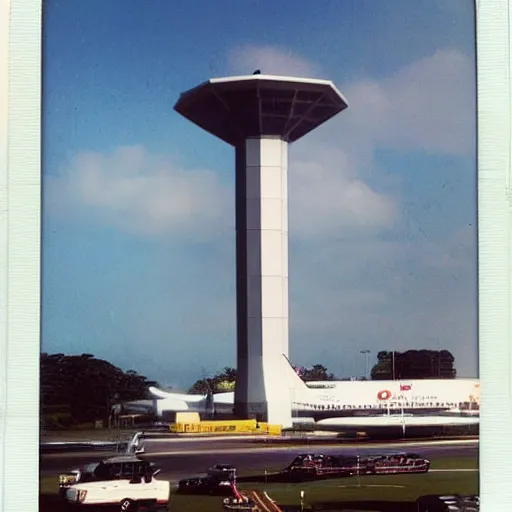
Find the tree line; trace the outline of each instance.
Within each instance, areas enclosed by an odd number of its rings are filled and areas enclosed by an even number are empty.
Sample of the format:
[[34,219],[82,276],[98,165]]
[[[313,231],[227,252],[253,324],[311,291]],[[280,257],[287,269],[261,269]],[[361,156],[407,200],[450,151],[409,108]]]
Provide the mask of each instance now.
[[[152,399],[148,387],[160,385],[133,370],[124,371],[107,361],[95,358],[92,354],[72,355],[41,353],[40,379],[41,417],[44,428],[64,427],[101,420],[107,421],[114,404],[135,400]],[[453,354],[446,350],[411,350],[403,352],[380,351],[377,355],[377,362],[371,371],[371,380],[438,379],[452,379],[456,377]],[[202,394],[225,392],[234,390],[236,379],[236,368],[226,367],[215,375],[198,380],[190,388],[188,392]],[[349,380],[337,378],[323,364],[316,364],[308,368],[293,367],[304,382],[315,381]]]
[[377,364],[371,369],[371,380],[400,380],[423,379],[453,379],[456,377],[455,360],[453,355],[448,350],[409,350],[404,352],[398,352],[382,351],[377,354]]
[[[224,369],[211,377],[207,377],[196,381],[189,389],[188,393],[206,394],[210,392],[215,393],[234,391],[236,376],[236,369],[231,367],[224,367]],[[334,375],[328,372],[327,368],[320,364],[314,364],[311,368],[293,367],[300,377],[305,381],[319,381],[334,380]]]
[[[370,371],[371,380],[449,379],[456,378],[456,371],[454,365],[455,360],[452,354],[446,350],[410,350],[403,352],[397,352],[382,351],[377,354],[377,362]],[[236,379],[236,369],[226,366],[224,369],[211,377],[204,378],[196,381],[189,390],[190,393],[206,394],[210,392],[215,393],[233,391]],[[317,381],[350,380],[346,378],[336,378],[323,364],[316,364],[309,368],[293,367],[304,382]]]
[[40,363],[40,385],[41,417],[44,428],[67,427],[77,424],[83,424],[108,419],[113,405],[126,401],[146,399],[151,398],[147,387],[159,384],[132,370],[124,371],[105,360],[95,358],[92,354],[72,355],[42,353]]

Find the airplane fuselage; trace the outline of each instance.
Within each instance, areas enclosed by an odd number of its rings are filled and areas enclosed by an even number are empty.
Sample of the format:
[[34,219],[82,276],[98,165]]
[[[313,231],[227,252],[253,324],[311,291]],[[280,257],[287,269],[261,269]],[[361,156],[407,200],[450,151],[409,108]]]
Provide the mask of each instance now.
[[[479,381],[475,379],[443,379],[394,381],[327,381],[323,383],[316,382],[309,387],[302,381],[293,368],[287,358],[283,355],[283,386],[289,386],[293,419],[297,421],[306,420],[318,422],[336,428],[373,426],[377,428],[393,424],[422,426],[427,425],[478,424],[480,398]],[[156,401],[158,414],[162,415],[166,411],[194,411],[202,414],[228,416],[233,414],[234,404],[234,392],[209,395],[189,395],[166,392],[150,387],[151,393],[160,399]]]
[[299,417],[310,416],[318,420],[335,417],[372,416],[395,414],[409,414],[420,415],[445,413],[447,411],[463,414],[479,410],[479,384],[476,379],[444,380],[387,381],[370,381],[326,383],[324,388],[301,388],[292,399],[294,414]]
[[[477,415],[479,410],[479,382],[473,379],[448,381],[444,380],[428,380],[403,382],[395,381],[340,382],[330,384],[330,388],[303,388],[292,396],[292,406],[293,416],[297,418],[312,418],[316,421],[329,418],[367,417],[398,414],[429,415]],[[203,413],[208,410],[208,401],[206,396],[196,395],[187,400],[187,395],[180,395],[178,399],[170,397],[157,400],[160,411],[192,411]],[[234,393],[223,393],[218,395],[213,395],[213,406],[211,412],[225,416],[233,413]]]

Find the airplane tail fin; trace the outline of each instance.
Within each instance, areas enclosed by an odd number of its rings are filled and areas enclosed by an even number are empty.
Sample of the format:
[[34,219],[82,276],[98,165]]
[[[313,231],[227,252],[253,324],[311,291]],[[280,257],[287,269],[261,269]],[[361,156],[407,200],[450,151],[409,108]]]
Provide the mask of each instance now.
[[150,393],[154,396],[160,398],[168,398],[170,395],[170,393],[164,391],[152,386],[150,386],[149,389]]
[[289,387],[292,392],[306,391],[309,389],[293,367],[288,358],[283,353],[283,368],[287,382]]

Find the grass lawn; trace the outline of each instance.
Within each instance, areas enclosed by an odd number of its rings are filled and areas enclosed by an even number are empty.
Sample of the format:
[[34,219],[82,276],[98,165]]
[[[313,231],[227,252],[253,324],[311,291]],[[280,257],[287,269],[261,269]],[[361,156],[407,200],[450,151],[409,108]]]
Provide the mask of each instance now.
[[[456,471],[461,469],[476,470],[479,462],[473,457],[442,458],[432,462],[431,473],[412,475],[393,475],[352,477],[301,483],[240,483],[238,488],[265,490],[271,498],[281,505],[300,506],[300,490],[305,490],[304,507],[308,508],[313,505],[322,506],[326,510],[335,510],[344,508],[356,510],[358,506],[366,511],[404,512],[415,511],[414,501],[421,495],[432,494],[478,494],[479,484],[478,471]],[[172,494],[169,510],[180,512],[223,512],[222,497],[181,495]],[[40,490],[42,496],[40,512],[59,512],[61,509],[55,499],[57,490],[57,475],[41,477]],[[254,475],[254,471],[240,472],[240,477]]]
[[[415,500],[420,496],[428,494],[478,494],[478,472],[459,473],[455,471],[422,475],[407,475],[379,476],[325,480],[315,482],[288,484],[240,484],[240,489],[248,488],[265,490],[271,498],[279,504],[297,507],[300,505],[300,490],[305,492],[304,506],[309,509],[312,505],[330,510],[357,509],[368,511],[388,511],[398,512],[415,511]],[[169,509],[183,512],[222,512],[222,497],[172,495]]]

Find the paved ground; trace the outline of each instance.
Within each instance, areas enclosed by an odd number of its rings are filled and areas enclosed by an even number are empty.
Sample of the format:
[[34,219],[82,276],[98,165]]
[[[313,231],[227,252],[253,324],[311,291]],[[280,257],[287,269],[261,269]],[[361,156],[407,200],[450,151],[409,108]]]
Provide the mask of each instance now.
[[[216,463],[231,463],[242,472],[247,471],[264,473],[265,470],[272,471],[286,466],[297,454],[311,451],[329,454],[361,454],[396,450],[417,452],[428,457],[433,461],[449,457],[478,457],[478,443],[473,441],[459,442],[455,444],[445,441],[430,443],[423,442],[411,443],[387,443],[367,445],[363,444],[344,446],[324,445],[289,447],[262,446],[257,447],[252,443],[242,441],[225,440],[212,442],[208,440],[194,441],[187,440],[178,442],[172,440],[154,439],[145,441],[146,454],[144,456],[153,461],[162,469],[162,476],[172,481],[203,473],[210,466]],[[94,452],[75,454],[71,453],[42,455],[40,464],[41,476],[55,475],[80,465],[112,455],[106,453]]]

